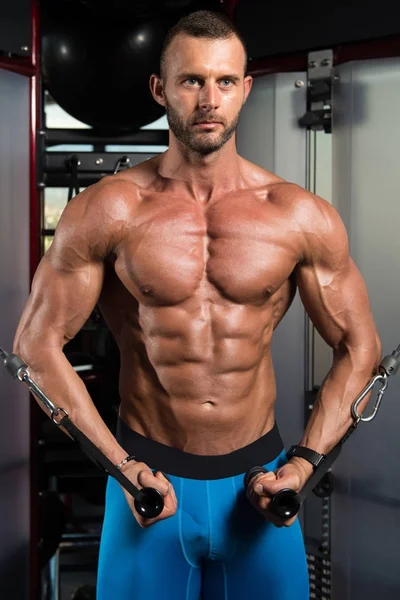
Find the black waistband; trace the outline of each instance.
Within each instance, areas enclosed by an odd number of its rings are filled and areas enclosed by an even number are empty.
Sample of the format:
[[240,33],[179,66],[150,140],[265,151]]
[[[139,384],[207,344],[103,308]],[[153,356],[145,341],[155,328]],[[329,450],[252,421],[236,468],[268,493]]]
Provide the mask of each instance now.
[[168,474],[186,478],[208,480],[225,478],[245,473],[251,467],[264,465],[274,460],[283,451],[283,444],[276,423],[272,429],[257,440],[246,446],[230,453],[221,455],[198,455],[185,452],[145,437],[133,430],[119,418],[117,425],[116,437],[121,446],[131,455],[135,456],[135,460],[146,463],[151,469],[162,471]]

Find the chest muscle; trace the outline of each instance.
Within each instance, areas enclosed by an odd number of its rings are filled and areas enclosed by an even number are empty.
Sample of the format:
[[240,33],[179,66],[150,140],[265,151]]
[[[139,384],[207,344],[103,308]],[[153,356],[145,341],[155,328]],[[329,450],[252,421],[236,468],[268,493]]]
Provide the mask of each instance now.
[[276,211],[251,203],[238,204],[227,199],[205,208],[199,205],[186,203],[149,207],[138,216],[120,246],[116,266],[117,273],[127,288],[141,301],[148,304],[169,305],[180,303],[195,295],[205,294],[210,296],[210,291],[238,304],[262,304],[281,287],[288,278],[296,263],[296,234],[290,235],[285,218]]

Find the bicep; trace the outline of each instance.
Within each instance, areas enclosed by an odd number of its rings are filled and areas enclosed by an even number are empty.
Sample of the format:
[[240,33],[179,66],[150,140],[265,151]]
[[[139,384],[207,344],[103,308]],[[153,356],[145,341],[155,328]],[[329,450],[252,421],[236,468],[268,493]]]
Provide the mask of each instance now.
[[88,319],[100,295],[103,279],[103,266],[99,263],[89,263],[77,269],[70,268],[66,271],[54,266],[47,255],[42,260],[35,275],[31,293],[21,319],[16,338],[26,335],[31,340],[45,338],[50,345],[62,345],[74,337]]
[[343,344],[350,347],[354,347],[366,344],[370,346],[370,341],[375,340],[375,328],[371,314],[368,296],[365,284],[353,260],[349,256],[340,267],[314,264],[307,266],[299,267],[297,274],[297,279],[300,296],[309,317],[324,340],[333,348]]
[[370,307],[366,285],[356,265],[349,254],[347,234],[338,213],[325,203],[316,210],[313,229],[308,236],[303,260],[298,266],[296,272],[300,296],[307,312],[316,328],[325,341],[332,347],[363,348],[368,352],[376,347],[377,334]]
[[85,215],[83,203],[75,203],[66,209],[60,220],[52,245],[41,261],[33,280],[31,293],[21,318],[17,331],[15,343],[18,344],[22,338],[24,342],[29,343],[45,339],[48,345],[63,346],[68,340],[73,338],[89,317],[99,297],[103,282],[104,268],[103,251],[98,242],[99,237],[93,239],[93,233]]

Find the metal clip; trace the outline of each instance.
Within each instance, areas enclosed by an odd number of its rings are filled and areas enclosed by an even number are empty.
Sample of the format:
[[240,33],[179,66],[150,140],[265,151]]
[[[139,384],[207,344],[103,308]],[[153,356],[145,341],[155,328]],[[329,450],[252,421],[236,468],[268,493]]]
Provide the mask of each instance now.
[[69,416],[68,412],[64,409],[60,407],[56,407],[46,395],[31,378],[27,364],[17,355],[9,353],[0,347],[0,357],[4,360],[4,365],[9,373],[27,386],[35,396],[44,406],[50,412],[50,417],[57,426],[61,424],[55,420],[62,413],[65,417]]
[[118,160],[115,165],[113,174],[117,174],[120,170],[122,168],[128,168],[130,165],[130,159],[128,156],[124,155],[119,159]]
[[[351,412],[353,417],[358,424],[360,421],[367,422],[372,421],[375,417],[377,413],[381,403],[383,395],[386,390],[388,383],[388,378],[385,372],[381,370],[381,373],[375,376],[356,399],[353,403],[351,407]],[[363,399],[374,387],[377,382],[380,382],[382,386],[378,393],[371,415],[367,417],[364,417],[358,413],[358,407],[360,403]]]
[[55,419],[59,414],[60,409],[55,406],[45,394],[36,384],[30,377],[28,369],[26,368],[19,369],[17,377],[22,382],[26,384],[31,391],[40,401],[47,409],[50,413],[51,419],[56,423]]
[[61,411],[65,417],[69,417],[69,413],[64,409],[60,407],[59,407],[56,409],[57,413],[57,415],[55,411],[53,411],[51,415],[51,418],[54,424],[58,427],[60,426],[61,422],[56,421],[56,416],[58,416]]

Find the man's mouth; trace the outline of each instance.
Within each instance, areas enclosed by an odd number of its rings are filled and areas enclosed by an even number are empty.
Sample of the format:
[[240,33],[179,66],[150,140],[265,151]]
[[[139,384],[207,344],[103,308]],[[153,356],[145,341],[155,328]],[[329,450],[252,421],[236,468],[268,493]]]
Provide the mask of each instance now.
[[196,126],[200,127],[205,128],[209,127],[214,128],[218,125],[221,125],[221,123],[217,121],[203,121],[193,124]]

